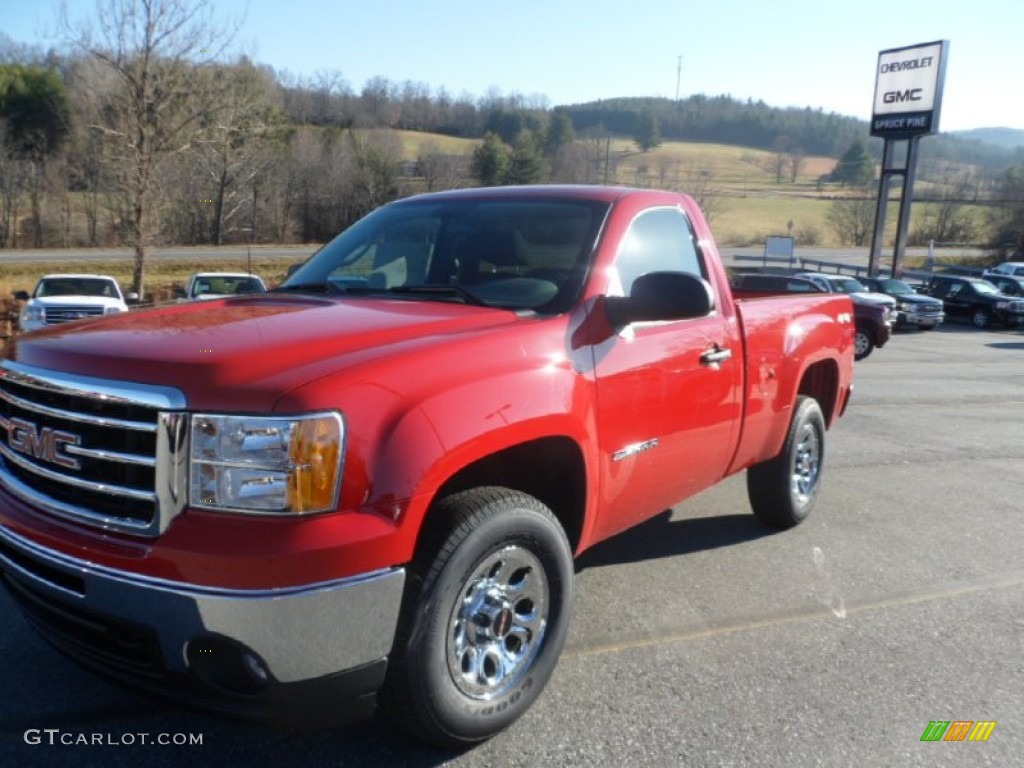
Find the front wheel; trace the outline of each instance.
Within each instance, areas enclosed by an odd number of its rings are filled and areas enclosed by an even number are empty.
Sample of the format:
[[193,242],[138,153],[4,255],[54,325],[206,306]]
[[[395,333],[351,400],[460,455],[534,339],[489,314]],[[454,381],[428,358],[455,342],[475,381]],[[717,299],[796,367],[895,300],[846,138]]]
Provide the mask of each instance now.
[[547,507],[531,496],[504,488],[490,487],[467,490],[442,500],[427,521],[423,539],[410,570],[384,697],[385,708],[400,723],[428,742],[447,748],[466,747],[490,737],[514,722],[534,702],[550,677],[565,640],[571,615],[573,580],[572,552],[561,525]]
[[747,490],[753,513],[760,520],[773,528],[790,528],[802,522],[813,508],[820,486],[825,444],[825,420],[816,399],[802,396],[797,399],[787,436],[780,454],[774,458],[747,468]]
[[855,333],[854,346],[854,358],[858,361],[863,359],[870,355],[874,348],[875,344],[872,334],[861,328],[857,328]]
[[972,324],[979,329],[988,329],[992,324],[992,315],[989,309],[982,307],[978,307],[972,310],[971,318]]

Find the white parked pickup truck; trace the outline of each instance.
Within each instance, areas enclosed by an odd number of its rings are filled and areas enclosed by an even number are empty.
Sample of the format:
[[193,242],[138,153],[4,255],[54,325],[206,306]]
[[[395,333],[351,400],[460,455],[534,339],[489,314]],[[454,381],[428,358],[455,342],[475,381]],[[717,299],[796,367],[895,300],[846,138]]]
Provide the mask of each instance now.
[[201,299],[202,300],[213,299],[242,294],[266,293],[267,288],[263,280],[258,276],[247,273],[208,272],[210,273],[198,273],[191,276],[186,287],[175,289],[175,297],[181,300]]
[[128,311],[128,303],[137,301],[138,297],[135,293],[124,294],[115,279],[105,275],[83,274],[52,274],[41,277],[30,297],[26,291],[17,291],[14,297],[26,302],[20,313],[19,320],[21,331],[29,331],[73,320],[119,313]]

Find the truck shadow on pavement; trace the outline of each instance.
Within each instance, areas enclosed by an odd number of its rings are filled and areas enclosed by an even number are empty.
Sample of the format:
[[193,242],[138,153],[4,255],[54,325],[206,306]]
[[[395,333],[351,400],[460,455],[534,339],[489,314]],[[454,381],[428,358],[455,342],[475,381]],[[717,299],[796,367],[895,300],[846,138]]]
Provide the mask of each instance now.
[[672,520],[672,510],[666,510],[657,516],[593,547],[576,560],[576,572],[590,568],[610,566],[670,557],[735,545],[772,535],[778,532],[766,527],[750,514],[733,514],[709,517]]
[[997,342],[985,345],[990,348],[1002,350],[1024,350],[1024,342]]

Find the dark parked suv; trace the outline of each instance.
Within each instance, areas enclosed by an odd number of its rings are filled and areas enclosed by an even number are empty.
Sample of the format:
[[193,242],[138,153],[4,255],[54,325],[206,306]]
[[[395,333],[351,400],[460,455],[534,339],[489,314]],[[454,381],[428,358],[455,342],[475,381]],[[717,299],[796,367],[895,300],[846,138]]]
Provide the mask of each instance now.
[[1001,293],[998,288],[986,279],[972,277],[939,275],[932,278],[928,285],[927,293],[933,297],[941,299],[947,316],[968,319],[976,328],[989,328],[995,321],[1007,327],[1016,327],[1024,318],[1024,300]]
[[1008,275],[1002,275],[998,276],[991,272],[985,279],[992,283],[1002,293],[1008,296],[1020,298],[1024,296],[1024,274],[1014,276]]
[[916,327],[926,330],[932,330],[944,320],[943,302],[938,299],[920,294],[904,281],[891,278],[874,278],[864,277],[859,279],[870,291],[889,295],[895,299],[897,316],[895,323],[896,328]]

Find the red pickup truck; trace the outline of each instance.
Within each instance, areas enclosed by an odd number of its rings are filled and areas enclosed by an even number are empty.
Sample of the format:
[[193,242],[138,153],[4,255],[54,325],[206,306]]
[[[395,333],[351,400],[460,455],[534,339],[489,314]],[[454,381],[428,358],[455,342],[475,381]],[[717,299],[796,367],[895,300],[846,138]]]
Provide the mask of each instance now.
[[3,582],[40,633],[62,651],[109,677],[228,713],[292,722],[369,713],[378,703],[425,739],[450,746],[483,740],[513,722],[543,690],[565,640],[573,604],[573,555],[744,469],[754,514],[770,526],[791,527],[807,517],[821,484],[826,431],[843,413],[852,387],[853,337],[850,300],[845,294],[734,298],[707,223],[692,198],[670,192],[594,187],[530,187],[463,190],[412,197],[383,207],[344,231],[268,294],[173,305],[46,329],[11,341],[0,358],[0,567]]

